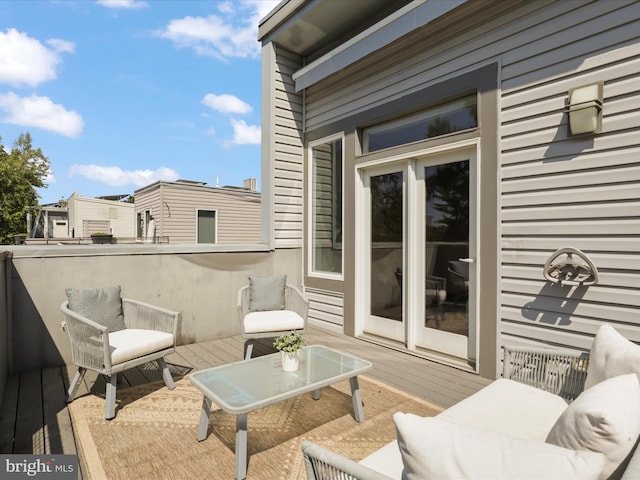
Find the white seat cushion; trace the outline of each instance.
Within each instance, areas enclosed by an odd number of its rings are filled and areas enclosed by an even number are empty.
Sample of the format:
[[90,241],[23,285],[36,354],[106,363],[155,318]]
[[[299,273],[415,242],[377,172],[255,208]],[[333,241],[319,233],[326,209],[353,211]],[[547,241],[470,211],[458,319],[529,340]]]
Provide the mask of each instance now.
[[507,379],[498,379],[474,394],[441,413],[437,417],[448,421],[506,434],[515,437],[544,442],[549,432],[559,417],[567,409],[567,402],[560,397],[545,391]]
[[387,476],[396,479],[401,479],[402,477],[403,465],[400,451],[397,440],[394,440],[371,454],[360,461],[359,463]]
[[112,365],[118,364],[153,352],[174,346],[174,338],[172,334],[153,330],[139,329],[125,329],[109,333],[109,342],[112,360]]
[[248,313],[244,318],[244,333],[274,332],[296,330],[304,328],[304,320],[301,316],[294,312],[289,310],[277,310],[275,311],[261,311]]

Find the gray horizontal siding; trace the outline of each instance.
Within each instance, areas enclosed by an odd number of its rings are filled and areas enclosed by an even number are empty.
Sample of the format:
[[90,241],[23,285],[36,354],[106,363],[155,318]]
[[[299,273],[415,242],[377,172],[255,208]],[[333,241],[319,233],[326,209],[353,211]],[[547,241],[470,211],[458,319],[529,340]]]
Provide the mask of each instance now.
[[276,76],[274,97],[275,113],[275,145],[273,155],[273,217],[275,246],[281,248],[302,247],[303,216],[303,154],[302,131],[303,107],[302,96],[296,93],[291,75],[302,66],[302,59],[295,55],[276,48]]
[[[458,11],[459,16],[417,30],[384,49],[307,89],[305,124],[307,132],[332,125],[342,119],[386,104],[495,60],[500,64],[500,123],[496,127],[500,143],[500,233],[501,265],[500,290],[502,343],[545,343],[585,348],[601,322],[610,322],[631,338],[640,339],[640,248],[640,84],[640,2],[623,0],[612,2],[471,2]],[[601,284],[587,288],[573,289],[551,287],[542,277],[542,267],[551,252],[569,245],[585,251],[600,270]],[[597,81],[604,81],[604,110],[602,132],[594,136],[568,138],[565,108],[569,89]]]
[[309,319],[316,320],[335,325],[343,326],[343,299],[341,294],[325,290],[308,287],[304,290],[309,301],[309,311],[308,315]]
[[[638,164],[640,88],[631,78],[637,76],[640,32],[640,5],[636,2],[598,2],[586,4],[571,4],[574,8],[522,36],[536,41],[523,44],[503,56],[502,134],[502,247],[501,310],[503,343],[529,343],[533,340],[588,349],[592,336],[602,322],[611,323],[632,339],[639,339],[640,279],[640,168]],[[603,131],[594,138],[568,138],[564,110],[568,89],[596,81],[604,81]],[[567,245],[583,250],[599,269],[600,281],[596,286],[576,288],[559,287],[546,282],[542,276],[542,267],[552,252]]]

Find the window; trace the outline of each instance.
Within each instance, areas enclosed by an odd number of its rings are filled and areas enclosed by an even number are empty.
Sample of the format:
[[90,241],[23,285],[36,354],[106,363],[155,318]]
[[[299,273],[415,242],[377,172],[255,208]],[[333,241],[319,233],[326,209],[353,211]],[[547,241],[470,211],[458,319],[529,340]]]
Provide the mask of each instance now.
[[[145,238],[150,239],[155,236],[155,221],[152,222],[153,218],[150,210],[146,210],[144,213],[144,234]],[[153,229],[153,232],[150,230]]]
[[141,239],[143,235],[143,220],[142,213],[138,212],[137,214],[136,225],[136,238]]
[[477,99],[475,94],[407,116],[364,129],[364,152],[372,152],[443,135],[450,133],[477,127]]
[[342,275],[342,219],[343,209],[342,204],[343,142],[341,137],[338,139],[324,140],[311,146],[310,156],[311,168],[311,198],[310,202],[311,214],[311,266],[310,270],[314,273]]
[[197,243],[216,243],[216,211],[198,210],[197,214],[198,218],[197,233]]

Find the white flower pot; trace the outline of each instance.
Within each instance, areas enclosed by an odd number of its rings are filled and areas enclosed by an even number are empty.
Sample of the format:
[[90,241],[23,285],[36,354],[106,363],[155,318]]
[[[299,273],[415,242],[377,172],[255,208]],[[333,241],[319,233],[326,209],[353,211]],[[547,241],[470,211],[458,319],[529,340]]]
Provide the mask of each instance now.
[[282,369],[287,372],[297,371],[299,367],[300,352],[288,352],[280,351],[281,359]]

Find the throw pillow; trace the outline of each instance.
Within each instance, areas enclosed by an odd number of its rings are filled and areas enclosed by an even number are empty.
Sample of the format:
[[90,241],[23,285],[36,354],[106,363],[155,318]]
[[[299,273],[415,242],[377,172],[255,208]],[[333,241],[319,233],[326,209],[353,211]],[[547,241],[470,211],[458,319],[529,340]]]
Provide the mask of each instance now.
[[108,287],[93,289],[73,289],[69,288],[65,289],[68,300],[69,309],[99,324],[107,327],[110,332],[118,331],[126,328],[124,320],[121,297],[121,286]]
[[599,329],[594,339],[590,353],[590,361],[588,369],[587,377],[585,381],[585,390],[608,378],[629,373],[634,373],[638,374],[640,379],[640,347],[624,337],[610,325],[604,324]]
[[636,374],[627,374],[605,380],[584,391],[572,402],[558,419],[548,434],[547,442],[566,448],[577,450],[585,450],[604,453],[606,461],[605,468],[603,471],[604,478],[609,478],[625,460],[640,435],[640,385]]
[[286,275],[279,275],[277,276],[253,276],[249,277],[249,287],[250,291],[249,300],[249,312],[260,311],[284,310],[285,306],[285,299]]
[[446,421],[435,417],[427,418],[412,414],[396,413],[393,417],[396,425],[398,442],[404,466],[402,480],[420,480],[431,478],[442,480],[449,479],[471,479],[478,480],[521,479],[538,480],[543,478],[564,479],[598,479],[604,464],[604,455],[592,452],[574,451],[539,441],[520,439],[496,432]]

